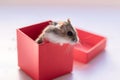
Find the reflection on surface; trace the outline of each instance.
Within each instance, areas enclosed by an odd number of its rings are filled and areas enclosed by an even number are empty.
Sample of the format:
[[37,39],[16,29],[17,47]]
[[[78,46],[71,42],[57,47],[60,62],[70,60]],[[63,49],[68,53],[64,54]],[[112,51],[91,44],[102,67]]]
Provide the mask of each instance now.
[[20,69],[18,70],[19,76],[19,80],[33,80],[31,78]]
[[55,79],[52,80],[76,80],[73,78],[73,74],[72,73],[68,73],[68,74],[61,76]]

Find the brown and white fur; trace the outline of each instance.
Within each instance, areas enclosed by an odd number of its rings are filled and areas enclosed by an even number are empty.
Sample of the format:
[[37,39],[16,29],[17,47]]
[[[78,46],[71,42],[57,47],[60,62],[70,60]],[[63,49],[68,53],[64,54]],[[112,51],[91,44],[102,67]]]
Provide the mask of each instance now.
[[77,33],[75,29],[71,24],[70,20],[68,19],[67,21],[61,22],[50,22],[50,23],[42,32],[35,41],[40,44],[41,43],[45,41],[43,40],[46,40],[53,43],[57,43],[61,45],[65,44],[63,43],[74,44],[79,42],[79,37],[78,39]]

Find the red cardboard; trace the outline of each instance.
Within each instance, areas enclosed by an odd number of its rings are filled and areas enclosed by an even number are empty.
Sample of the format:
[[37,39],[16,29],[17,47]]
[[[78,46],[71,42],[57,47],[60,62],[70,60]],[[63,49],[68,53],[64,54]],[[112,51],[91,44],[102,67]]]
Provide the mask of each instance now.
[[68,73],[72,71],[73,63],[73,56],[72,52],[73,48],[69,46],[71,45],[65,44],[62,46],[58,44],[54,44],[49,42],[46,42],[42,44],[38,44],[34,41],[42,31],[49,23],[51,21],[47,21],[45,22],[29,26],[23,28],[17,29],[17,40],[18,58],[18,64],[21,69],[27,74],[32,77],[33,80],[52,80],[52,79],[62,75]]
[[77,29],[78,34],[80,41],[80,43],[75,45],[73,55],[74,53],[74,59],[78,61],[83,63],[87,63],[93,59],[93,58],[99,54],[105,49],[106,43],[106,38],[99,35],[94,34],[83,30]]

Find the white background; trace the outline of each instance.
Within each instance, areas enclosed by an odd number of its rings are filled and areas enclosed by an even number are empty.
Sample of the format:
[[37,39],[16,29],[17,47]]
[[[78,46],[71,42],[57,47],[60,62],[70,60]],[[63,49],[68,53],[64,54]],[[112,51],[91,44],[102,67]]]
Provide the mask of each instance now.
[[[17,65],[16,35],[16,29],[22,27],[37,23],[48,20],[65,20],[68,18],[70,18],[73,25],[82,29],[107,37],[107,45],[105,51],[103,52],[87,64],[83,64],[79,62],[75,61],[74,60],[74,65],[72,73],[65,75],[55,79],[56,80],[120,80],[120,10],[119,1],[114,1],[116,2],[110,1],[107,3],[109,1],[105,0],[105,4],[102,0],[97,2],[93,0],[92,0],[93,2],[80,3],[80,4],[84,5],[82,7],[77,4],[71,2],[70,1],[68,5],[66,1],[65,4],[64,4],[60,6],[61,3],[56,6],[57,2],[55,3],[50,2],[49,6],[41,6],[37,4],[35,7],[35,3],[31,4],[28,4],[28,6],[25,6],[26,2],[23,7],[21,4],[25,2],[16,2],[13,0],[7,2],[3,1],[0,2],[3,6],[0,6],[0,80],[33,80],[23,72],[21,71]],[[67,4],[68,6],[65,5]],[[18,5],[20,6],[15,6]]]

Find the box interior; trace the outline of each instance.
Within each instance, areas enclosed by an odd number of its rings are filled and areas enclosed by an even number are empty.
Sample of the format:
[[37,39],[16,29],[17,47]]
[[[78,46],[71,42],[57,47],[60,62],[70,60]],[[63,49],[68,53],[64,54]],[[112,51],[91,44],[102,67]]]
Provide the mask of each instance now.
[[21,31],[32,39],[35,40],[46,26],[50,23],[48,22],[52,22],[51,21],[47,21],[45,22],[33,25],[26,27],[18,29]]
[[77,28],[78,36],[80,39],[80,43],[75,45],[75,49],[82,50],[80,51],[86,52],[92,48],[97,44],[104,39],[103,37],[90,33],[89,32],[78,29]]

